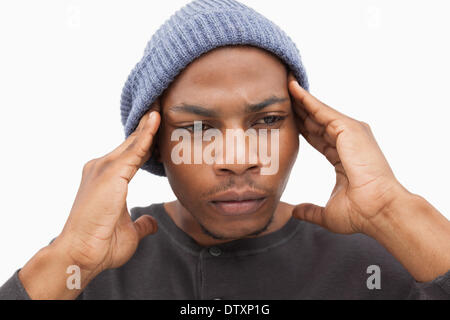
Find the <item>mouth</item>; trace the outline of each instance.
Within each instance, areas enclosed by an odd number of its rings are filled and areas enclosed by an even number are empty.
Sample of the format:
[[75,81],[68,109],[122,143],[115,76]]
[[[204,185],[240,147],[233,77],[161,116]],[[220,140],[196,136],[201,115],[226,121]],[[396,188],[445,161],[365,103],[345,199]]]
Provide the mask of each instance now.
[[265,202],[268,197],[263,194],[250,190],[239,191],[233,190],[221,194],[209,202],[213,207],[219,214],[229,216],[233,216],[249,214],[256,212]]

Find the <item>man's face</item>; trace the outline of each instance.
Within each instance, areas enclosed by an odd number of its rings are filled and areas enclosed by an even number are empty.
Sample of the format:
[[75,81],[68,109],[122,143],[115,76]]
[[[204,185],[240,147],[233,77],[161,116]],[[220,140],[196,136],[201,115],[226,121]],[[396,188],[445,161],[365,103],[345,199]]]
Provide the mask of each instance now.
[[[298,152],[299,142],[299,133],[296,124],[287,85],[287,71],[284,65],[274,56],[264,50],[248,46],[229,47],[215,49],[203,55],[190,64],[175,80],[161,97],[161,126],[157,137],[159,153],[159,160],[163,163],[168,180],[178,200],[200,225],[204,233],[215,239],[231,240],[256,235],[266,230],[271,222]],[[226,160],[227,129],[240,129],[244,131],[253,128],[260,137],[259,129],[267,129],[267,153],[272,157],[278,157],[278,168],[273,174],[261,175],[261,169],[271,165],[261,163],[260,153],[256,152],[258,159],[256,163],[250,161],[250,139],[245,139],[245,162],[241,164],[237,162],[238,152],[234,153],[234,162],[224,161],[207,165],[203,160],[201,164],[188,163],[174,164],[172,151],[181,141],[170,141],[175,129],[186,128],[192,133],[192,152],[194,148],[194,121],[202,121],[203,132],[212,128],[220,130],[223,135],[223,151],[214,152],[215,156],[221,155]],[[249,198],[259,198],[241,202],[225,201],[218,201],[221,196],[228,191],[237,190],[237,192],[248,189],[256,191],[258,195]],[[278,152],[274,152],[271,137],[270,129],[279,129]],[[229,214],[240,210],[248,212],[240,214]],[[212,143],[203,141],[203,148]],[[267,103],[255,106],[263,102]]]

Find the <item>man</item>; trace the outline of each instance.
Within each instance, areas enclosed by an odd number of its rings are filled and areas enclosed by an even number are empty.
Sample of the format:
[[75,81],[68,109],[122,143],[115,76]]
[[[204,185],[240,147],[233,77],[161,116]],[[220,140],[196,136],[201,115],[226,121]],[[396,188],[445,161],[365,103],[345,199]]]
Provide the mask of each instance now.
[[[143,58],[130,75],[122,95],[122,117],[127,139],[113,151],[102,157],[90,161],[84,166],[81,184],[68,219],[60,235],[13,275],[0,290],[0,298],[37,299],[415,299],[450,299],[450,222],[422,197],[410,193],[396,180],[368,125],[340,113],[310,94],[305,73],[295,49],[283,33],[252,10],[235,1],[203,1],[191,2],[167,21],[148,45]],[[291,205],[280,201],[299,149],[299,134],[327,158],[336,171],[336,185],[325,208],[309,204]],[[177,199],[172,202],[132,208],[130,217],[126,204],[127,186],[139,168],[167,177]],[[210,129],[216,129],[214,142],[222,139],[226,147],[213,149],[213,162],[189,162],[213,143],[203,137]],[[220,136],[228,130],[251,133],[235,147],[245,147],[246,154],[233,153],[230,161],[225,161],[234,148],[227,146],[234,136]],[[74,270],[78,278],[71,286],[67,270]],[[269,161],[263,161],[262,147],[270,151]],[[257,147],[251,145],[250,135],[257,136]],[[176,133],[195,140],[174,139]],[[274,162],[276,170],[262,174]],[[256,155],[256,161],[250,161],[251,155]]]

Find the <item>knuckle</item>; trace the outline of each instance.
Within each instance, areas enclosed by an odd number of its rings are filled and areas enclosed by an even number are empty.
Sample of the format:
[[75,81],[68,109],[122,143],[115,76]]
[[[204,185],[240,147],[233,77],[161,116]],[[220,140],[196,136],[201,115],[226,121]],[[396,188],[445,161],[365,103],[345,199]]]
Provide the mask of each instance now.
[[369,134],[372,134],[372,130],[369,124],[365,122],[361,122],[361,125],[364,131]]
[[107,171],[106,169],[110,168],[114,162],[114,158],[113,160],[110,156],[106,156],[91,160],[86,163],[83,168],[83,174],[92,173],[96,176],[99,176],[103,174]]
[[128,137],[128,139],[132,139],[136,137],[138,134],[138,132],[140,129],[139,130],[137,129],[131,133]]
[[148,150],[145,149],[147,148],[144,148],[141,142],[136,139],[137,140],[133,141],[128,147],[127,146],[126,153],[133,153],[142,158],[143,157],[147,154]]
[[84,174],[90,171],[94,165],[97,160],[98,159],[92,159],[90,160],[84,164],[83,169],[83,174]]
[[135,138],[126,148],[123,153],[125,154],[133,151],[136,147],[137,142]]
[[370,129],[370,125],[367,123],[363,121],[360,121],[360,124],[366,129]]
[[107,156],[100,158],[98,162],[97,160],[96,167],[96,171],[97,175],[99,175],[103,174],[108,171],[108,169],[112,167],[115,160],[108,156]]
[[340,132],[348,130],[349,126],[349,122],[341,119],[336,119],[330,123],[330,127],[337,133],[338,132]]
[[354,131],[358,131],[362,128],[364,127],[360,121],[353,119],[349,118],[342,121],[342,127],[346,129],[344,130]]
[[145,157],[148,151],[149,150],[147,150],[141,146],[138,146],[135,151],[138,157],[143,158]]

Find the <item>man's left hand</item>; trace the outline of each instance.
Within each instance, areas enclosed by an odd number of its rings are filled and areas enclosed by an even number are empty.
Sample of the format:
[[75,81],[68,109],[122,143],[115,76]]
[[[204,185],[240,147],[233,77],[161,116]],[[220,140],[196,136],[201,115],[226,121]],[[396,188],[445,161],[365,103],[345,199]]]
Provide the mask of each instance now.
[[330,198],[325,207],[307,203],[296,206],[293,212],[294,217],[320,225],[334,232],[348,234],[352,233],[363,232],[369,221],[379,216],[388,205],[402,193],[406,192],[395,177],[387,161],[378,145],[368,124],[351,118],[337,111],[316,98],[300,86],[291,73],[288,80],[289,91],[293,99],[293,108],[298,118],[298,128],[305,139],[316,149],[323,154],[334,167],[336,174],[336,183]]

